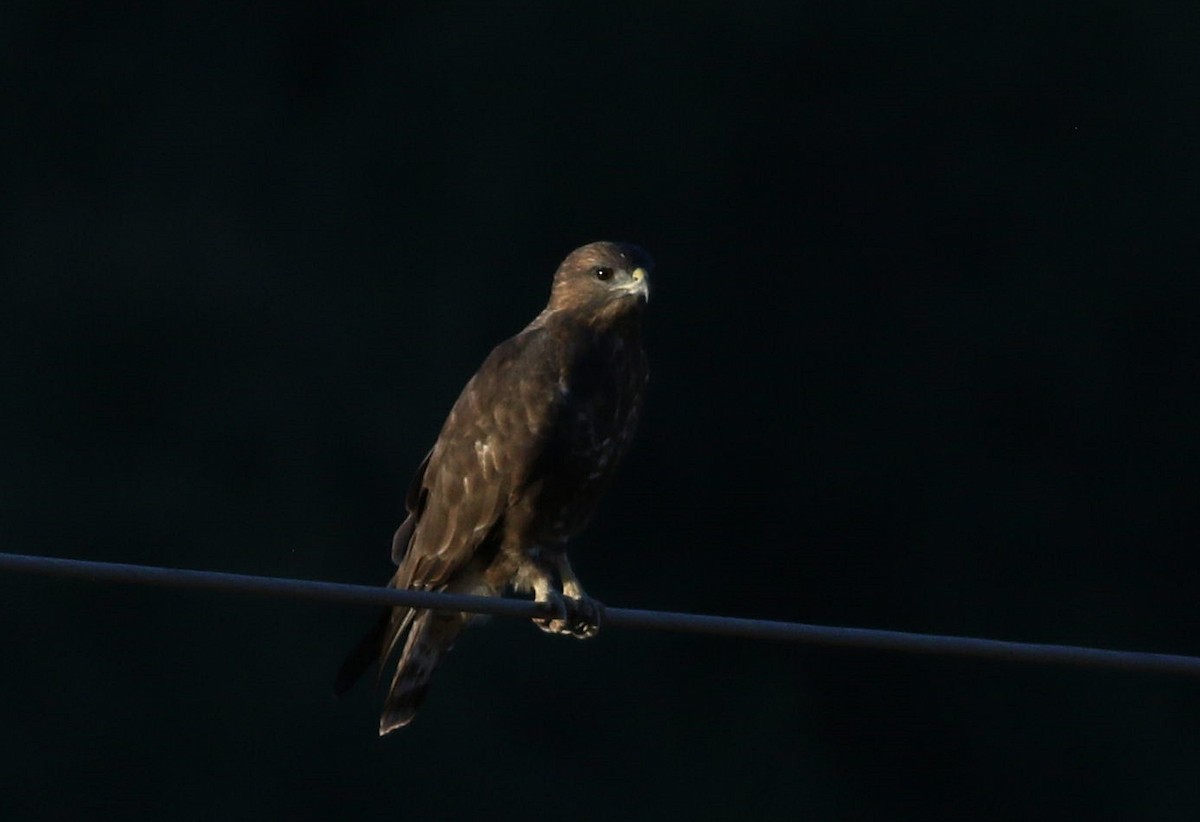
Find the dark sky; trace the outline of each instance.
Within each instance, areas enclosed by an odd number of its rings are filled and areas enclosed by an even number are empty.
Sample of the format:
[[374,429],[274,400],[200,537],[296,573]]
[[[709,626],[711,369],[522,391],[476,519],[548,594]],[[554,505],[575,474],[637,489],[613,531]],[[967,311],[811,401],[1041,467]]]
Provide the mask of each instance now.
[[[1200,12],[1186,4],[693,3],[689,4],[160,4],[8,2],[0,16],[0,550],[382,585],[405,486],[460,388],[490,348],[541,309],[555,265],[575,245],[602,238],[639,242],[659,261],[646,332],[653,376],[643,427],[616,486],[571,554],[588,591],[612,605],[1200,654],[1198,311]],[[503,619],[470,631],[447,661],[416,724],[380,742],[375,735],[377,701],[367,686],[336,702],[330,688],[340,658],[374,617],[364,609],[0,575],[2,818],[367,819],[1194,819],[1200,800],[1200,682],[1178,678],[881,654],[616,630],[579,644]]]

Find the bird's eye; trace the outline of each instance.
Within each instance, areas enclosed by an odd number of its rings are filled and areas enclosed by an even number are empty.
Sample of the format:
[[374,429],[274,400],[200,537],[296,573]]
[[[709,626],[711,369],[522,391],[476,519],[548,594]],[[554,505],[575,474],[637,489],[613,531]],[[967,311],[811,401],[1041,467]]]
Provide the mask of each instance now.
[[594,276],[599,280],[604,281],[608,281],[612,279],[614,272],[612,268],[604,267],[598,267],[593,270]]

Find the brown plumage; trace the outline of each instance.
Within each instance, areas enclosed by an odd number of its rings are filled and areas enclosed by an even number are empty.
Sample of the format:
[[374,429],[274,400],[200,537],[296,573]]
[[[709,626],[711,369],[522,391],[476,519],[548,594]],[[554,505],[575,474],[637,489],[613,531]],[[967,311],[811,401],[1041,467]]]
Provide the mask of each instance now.
[[[599,241],[574,250],[555,272],[549,304],[523,331],[496,347],[460,393],[433,447],[419,468],[406,498],[408,516],[395,534],[391,556],[398,567],[389,584],[394,587],[496,596],[510,589],[534,593],[538,601],[554,603],[557,617],[536,621],[543,630],[584,638],[596,634],[603,608],[585,595],[566,558],[566,542],[584,528],[627,448],[638,418],[648,371],[640,340],[641,317],[648,295],[649,256],[637,246]],[[439,661],[471,618],[469,614],[390,608],[345,661],[335,687],[342,693],[377,658],[382,675],[395,652],[400,655],[385,697],[380,724],[381,735],[411,722]]]

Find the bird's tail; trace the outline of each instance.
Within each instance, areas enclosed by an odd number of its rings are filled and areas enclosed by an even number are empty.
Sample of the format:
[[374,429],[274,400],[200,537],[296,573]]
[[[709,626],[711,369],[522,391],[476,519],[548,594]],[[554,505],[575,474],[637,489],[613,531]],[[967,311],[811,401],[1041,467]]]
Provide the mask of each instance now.
[[390,636],[388,645],[384,646],[381,662],[382,666],[403,633],[407,631],[403,649],[383,703],[379,729],[381,736],[407,724],[413,719],[428,690],[432,676],[440,660],[451,648],[458,635],[467,623],[468,614],[421,611],[409,611],[408,616]]
[[436,612],[406,608],[394,608],[384,612],[370,632],[364,636],[346,658],[337,674],[334,689],[339,696],[348,691],[374,661],[379,661],[381,679],[389,659],[402,643],[402,650],[385,697],[379,726],[381,736],[410,723],[426,694],[433,674],[442,657],[448,652],[469,618],[466,614]]

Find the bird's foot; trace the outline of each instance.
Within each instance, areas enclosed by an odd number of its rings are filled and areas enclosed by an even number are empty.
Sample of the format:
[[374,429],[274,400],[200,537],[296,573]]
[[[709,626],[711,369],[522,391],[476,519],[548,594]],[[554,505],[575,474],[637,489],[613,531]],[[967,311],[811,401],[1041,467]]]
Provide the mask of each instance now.
[[549,615],[545,617],[534,618],[534,623],[543,631],[554,634],[567,635],[582,639],[592,638],[598,634],[604,618],[604,605],[598,601],[586,596],[575,598],[566,597],[556,592],[549,592],[542,602]]

